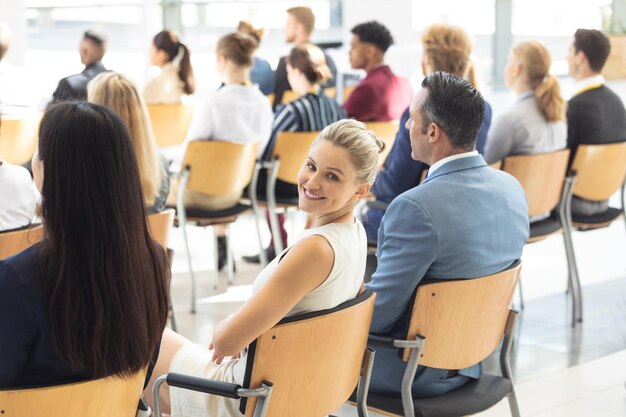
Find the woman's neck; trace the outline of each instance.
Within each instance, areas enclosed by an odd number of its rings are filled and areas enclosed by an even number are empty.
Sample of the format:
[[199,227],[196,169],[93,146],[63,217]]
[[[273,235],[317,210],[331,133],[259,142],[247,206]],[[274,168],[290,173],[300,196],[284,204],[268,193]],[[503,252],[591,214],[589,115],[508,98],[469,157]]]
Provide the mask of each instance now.
[[354,223],[353,208],[346,208],[337,212],[321,214],[308,214],[305,225],[306,229],[323,226],[332,223],[347,223],[349,224]]
[[246,85],[250,83],[250,79],[249,75],[250,73],[249,69],[238,68],[225,69],[223,76],[223,80],[224,84],[229,85]]

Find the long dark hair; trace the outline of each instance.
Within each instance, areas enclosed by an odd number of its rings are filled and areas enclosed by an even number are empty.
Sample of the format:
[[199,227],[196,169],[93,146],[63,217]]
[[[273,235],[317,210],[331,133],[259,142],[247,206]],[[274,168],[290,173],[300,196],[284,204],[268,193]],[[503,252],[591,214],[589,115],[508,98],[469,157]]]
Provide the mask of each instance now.
[[174,32],[166,30],[163,30],[153,37],[153,43],[156,48],[165,51],[168,57],[168,62],[172,61],[177,57],[179,53],[182,53],[182,57],[180,58],[178,75],[184,85],[183,89],[186,94],[193,94],[195,90],[195,81],[190,59],[190,52],[186,45],[182,43]]
[[46,270],[45,293],[48,302],[51,337],[60,355],[72,369],[96,378],[112,375],[129,376],[148,365],[166,324],[168,309],[168,273],[164,252],[152,239],[148,231],[138,167],[129,133],[120,118],[107,108],[87,102],[69,102],[54,105],[48,109],[42,120],[39,132],[39,159],[43,162],[42,215],[47,237],[43,242],[41,255]]

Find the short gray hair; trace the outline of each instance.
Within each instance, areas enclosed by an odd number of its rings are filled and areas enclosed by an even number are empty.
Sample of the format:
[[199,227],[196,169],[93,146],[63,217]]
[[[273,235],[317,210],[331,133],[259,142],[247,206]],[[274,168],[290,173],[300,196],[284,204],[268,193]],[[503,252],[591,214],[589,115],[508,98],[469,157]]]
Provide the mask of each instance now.
[[356,183],[373,183],[377,175],[378,163],[378,154],[385,149],[385,142],[379,138],[361,122],[351,119],[344,119],[329,125],[322,130],[319,136],[314,143],[315,144],[323,140],[327,141],[346,150],[349,154],[353,165],[357,173]]

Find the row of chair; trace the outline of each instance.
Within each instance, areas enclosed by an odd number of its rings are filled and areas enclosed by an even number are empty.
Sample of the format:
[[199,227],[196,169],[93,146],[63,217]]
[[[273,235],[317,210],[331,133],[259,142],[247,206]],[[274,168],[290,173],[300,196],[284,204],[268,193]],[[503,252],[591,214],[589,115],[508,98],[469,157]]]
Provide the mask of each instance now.
[[[367,416],[369,407],[389,415],[420,416],[459,416],[484,411],[508,396],[512,416],[520,416],[510,369],[509,358],[517,315],[510,307],[521,265],[518,261],[503,272],[481,278],[440,282],[419,286],[416,292],[405,338],[394,339],[368,334],[376,295],[368,290],[335,308],[286,318],[256,339],[249,347],[244,382],[239,385],[170,373],[159,378],[153,388],[156,417],[161,416],[158,392],[162,384],[241,400],[240,411],[248,417],[319,417],[327,415],[341,406],[352,395],[360,417]],[[13,390],[0,390],[0,413],[7,417],[34,417],[44,411],[49,417],[108,416],[133,417],[137,410],[145,371],[128,379],[114,377],[54,387]],[[434,398],[412,399],[411,384],[418,365],[448,369],[459,369],[482,361],[500,346],[501,375],[486,374],[456,390]],[[398,349],[407,363],[401,398],[369,393],[369,384],[375,353],[371,347],[382,346]]]

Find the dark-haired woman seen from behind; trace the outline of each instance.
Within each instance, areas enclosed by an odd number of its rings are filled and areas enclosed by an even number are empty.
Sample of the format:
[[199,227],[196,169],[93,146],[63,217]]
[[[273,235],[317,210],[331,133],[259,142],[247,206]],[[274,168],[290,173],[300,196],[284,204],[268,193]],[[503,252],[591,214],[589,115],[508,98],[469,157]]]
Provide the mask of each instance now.
[[159,342],[167,321],[168,299],[168,274],[164,252],[151,238],[147,227],[141,184],[134,151],[128,132],[120,118],[104,107],[84,102],[72,102],[53,106],[45,114],[40,127],[38,149],[32,161],[35,182],[42,195],[41,211],[46,237],[42,242],[0,263],[0,388],[52,385],[116,375],[129,376],[148,367],[148,379],[158,353]]
[[190,95],[194,93],[195,89],[195,81],[190,58],[190,50],[180,41],[178,36],[172,31],[163,30],[156,35],[153,39],[150,57],[152,66],[160,67],[160,73],[155,77],[150,79],[146,84],[143,92],[144,98],[147,104],[171,104],[180,103],[182,95]]

